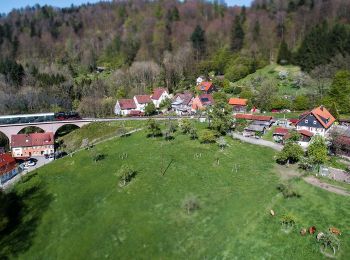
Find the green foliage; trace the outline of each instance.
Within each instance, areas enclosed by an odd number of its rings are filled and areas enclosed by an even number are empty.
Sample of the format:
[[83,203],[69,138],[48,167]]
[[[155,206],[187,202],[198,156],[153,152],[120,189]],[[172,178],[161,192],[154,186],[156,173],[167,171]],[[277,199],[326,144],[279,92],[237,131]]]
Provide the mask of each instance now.
[[333,117],[337,120],[338,120],[340,116],[338,110],[337,106],[335,102],[332,102],[332,104],[330,108],[329,107],[329,111]]
[[24,70],[24,69],[21,64],[19,64],[15,61],[8,59],[4,59],[6,60],[0,61],[0,73],[5,75],[6,79],[7,82],[15,85],[18,86],[22,84],[22,81],[25,75]]
[[300,197],[300,196],[294,189],[290,183],[286,184],[280,183],[279,185],[278,183],[277,189],[283,194],[284,198]]
[[327,231],[319,238],[318,243],[323,247],[322,249],[326,254],[327,249],[331,249],[334,255],[335,255],[338,249],[339,252],[340,248],[340,239],[334,234],[329,231]]
[[242,25],[242,20],[240,16],[236,15],[234,20],[232,29],[231,38],[231,50],[234,51],[238,51],[242,49],[245,35]]
[[204,143],[206,144],[211,143],[215,143],[216,141],[216,133],[213,131],[206,129],[204,130],[202,130],[199,135],[199,139],[200,143]]
[[188,119],[181,119],[179,122],[180,131],[184,134],[188,134],[190,132],[191,128],[191,121]]
[[208,116],[210,124],[210,128],[220,133],[221,134],[226,134],[228,131],[232,126],[233,121],[232,112],[232,107],[231,107],[226,103],[228,102],[216,102],[208,112]]
[[222,136],[218,138],[217,142],[218,146],[222,149],[220,150],[224,150],[228,145],[228,144],[224,137]]
[[200,205],[199,201],[197,197],[193,195],[188,195],[182,202],[182,207],[186,212],[188,214],[194,213],[196,210],[200,209]]
[[190,139],[193,140],[198,139],[198,136],[196,127],[192,126],[189,131]]
[[296,224],[296,220],[294,216],[290,214],[286,214],[284,215],[283,215],[280,221],[281,224],[283,228],[293,228],[295,225]]
[[157,137],[162,136],[162,134],[159,123],[153,119],[148,119],[147,124],[146,122],[147,132],[147,137]]
[[197,52],[197,59],[199,58],[199,54],[200,55],[204,56],[206,52],[206,43],[205,32],[201,27],[200,25],[197,25],[193,32],[191,36],[192,45],[193,47]]
[[153,102],[151,102],[147,104],[145,108],[145,114],[146,116],[150,116],[156,114],[156,108]]
[[342,70],[343,71],[338,71],[334,77],[329,93],[330,98],[333,103],[340,109],[342,113],[349,113],[350,111],[350,71]]
[[295,97],[293,104],[293,109],[298,110],[296,111],[301,111],[306,110],[310,108],[310,102],[309,98],[305,95],[299,95]]
[[91,157],[92,159],[95,163],[104,159],[105,159],[105,155],[102,153],[98,151],[97,151],[95,147],[94,146],[91,150],[90,148]]
[[165,99],[161,102],[159,106],[160,108],[168,110],[171,109],[172,105],[172,103],[171,99],[167,98]]
[[290,64],[292,61],[292,55],[288,48],[288,46],[284,40],[283,40],[280,45],[279,51],[278,53],[277,60],[278,64],[285,65]]
[[248,125],[248,121],[244,119],[236,119],[235,122],[235,131],[241,132],[245,131],[244,130]]
[[309,158],[311,163],[318,166],[324,164],[327,160],[328,156],[327,155],[327,146],[323,137],[321,136],[315,135],[317,136],[314,136],[307,150],[307,155]]
[[119,186],[123,187],[129,184],[132,180],[132,179],[136,177],[137,172],[130,166],[126,164],[123,164],[117,173],[117,175],[119,178]]
[[299,161],[302,157],[304,154],[304,152],[300,145],[297,144],[292,142],[287,142],[289,143],[286,143],[282,150],[277,156],[276,161],[281,164],[291,163],[295,163]]

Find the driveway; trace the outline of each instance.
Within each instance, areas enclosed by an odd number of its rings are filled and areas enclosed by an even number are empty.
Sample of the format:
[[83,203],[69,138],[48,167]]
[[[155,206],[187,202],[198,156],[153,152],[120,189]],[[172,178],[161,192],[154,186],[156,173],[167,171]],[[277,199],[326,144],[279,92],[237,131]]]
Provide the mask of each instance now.
[[233,132],[232,135],[232,137],[240,140],[244,142],[250,143],[256,145],[265,146],[273,149],[277,151],[281,151],[283,148],[283,146],[279,144],[261,139],[257,139],[253,137],[244,137],[243,135]]

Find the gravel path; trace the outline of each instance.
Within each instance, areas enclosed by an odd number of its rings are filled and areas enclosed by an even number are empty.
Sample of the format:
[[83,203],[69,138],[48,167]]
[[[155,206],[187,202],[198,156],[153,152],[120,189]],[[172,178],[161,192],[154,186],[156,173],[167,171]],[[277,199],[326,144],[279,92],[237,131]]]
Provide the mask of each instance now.
[[304,180],[308,183],[312,185],[334,193],[346,196],[350,196],[350,192],[345,189],[341,188],[343,187],[336,186],[326,183],[321,182],[320,180],[313,176],[309,176],[304,178]]
[[244,137],[243,135],[236,133],[232,133],[232,137],[240,140],[244,142],[250,143],[255,145],[266,146],[264,147],[269,147],[277,151],[281,151],[283,148],[283,146],[279,144],[269,141],[261,139],[258,139],[250,137]]

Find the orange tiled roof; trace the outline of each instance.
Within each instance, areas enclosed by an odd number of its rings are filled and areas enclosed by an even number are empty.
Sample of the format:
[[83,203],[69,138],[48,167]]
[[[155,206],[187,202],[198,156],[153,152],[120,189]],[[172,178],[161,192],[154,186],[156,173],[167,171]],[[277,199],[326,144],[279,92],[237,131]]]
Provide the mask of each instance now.
[[247,99],[235,98],[230,98],[229,100],[229,104],[232,105],[246,106],[247,104],[248,99],[247,101]]
[[321,106],[318,107],[314,109],[309,112],[304,113],[299,122],[302,120],[311,113],[311,114],[315,116],[315,117],[320,123],[324,128],[328,129],[335,121],[335,119],[325,107]]
[[201,82],[197,87],[198,90],[203,91],[208,91],[212,86],[213,85],[212,82]]

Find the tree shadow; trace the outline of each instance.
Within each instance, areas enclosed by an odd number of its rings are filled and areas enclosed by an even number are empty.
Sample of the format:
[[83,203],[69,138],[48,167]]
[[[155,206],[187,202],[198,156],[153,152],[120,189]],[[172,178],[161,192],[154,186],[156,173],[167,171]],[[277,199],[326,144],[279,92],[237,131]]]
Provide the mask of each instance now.
[[[0,233],[0,259],[8,259],[13,258],[28,250],[31,247],[35,232],[39,224],[44,213],[53,199],[51,195],[47,193],[45,185],[40,181],[31,181],[26,180],[26,182],[19,184],[24,186],[21,191],[11,192],[6,195],[5,203],[7,204],[6,211],[9,221],[4,229]],[[32,177],[38,180],[39,177]]]

